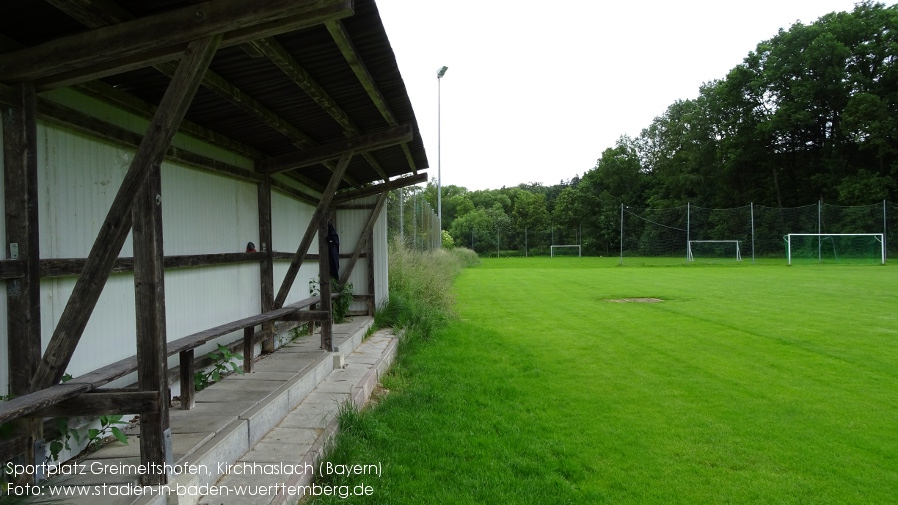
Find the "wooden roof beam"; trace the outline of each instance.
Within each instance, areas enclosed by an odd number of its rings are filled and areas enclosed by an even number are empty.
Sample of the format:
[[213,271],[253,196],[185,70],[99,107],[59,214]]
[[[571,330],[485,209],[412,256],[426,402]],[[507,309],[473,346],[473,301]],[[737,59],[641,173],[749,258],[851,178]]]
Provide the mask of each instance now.
[[376,185],[356,190],[340,193],[335,196],[333,200],[334,204],[342,203],[360,198],[376,195],[384,192],[406,187],[420,183],[427,182],[427,174],[423,172],[413,175],[399,178]]
[[[289,53],[275,38],[265,38],[245,45],[252,46],[261,54],[265,56],[292,80],[338,123],[344,131],[347,138],[357,137],[362,133],[349,116]],[[377,173],[385,180],[389,177],[376,160],[368,152],[361,154]]]
[[86,26],[90,28],[94,28],[121,23],[121,22],[134,19],[133,15],[111,0],[43,0],[50,4]]
[[[134,16],[111,0],[44,0],[85,26],[92,29],[133,20]],[[96,80],[75,86],[76,90],[94,98],[147,119],[152,119],[156,106],[100,80]],[[185,119],[181,122],[180,131],[186,134],[244,156],[254,159],[261,159],[267,156],[259,151]]]
[[295,169],[320,163],[337,158],[348,152],[357,152],[374,150],[411,141],[414,136],[412,128],[409,124],[384,131],[332,143],[314,148],[269,159],[259,163],[256,168],[258,172],[271,174]]
[[[292,141],[295,146],[304,149],[308,149],[319,145],[316,141],[262,104],[214,72],[208,69],[201,85],[217,94],[243,111],[260,120]],[[173,75],[177,65],[170,63],[166,63],[154,67],[158,70],[169,76]],[[344,174],[342,179],[354,187],[361,187],[360,183],[350,176]],[[321,186],[298,176],[299,181],[316,189]],[[327,168],[333,171],[334,167],[333,163],[324,163]]]
[[[102,81],[98,80],[75,86],[74,89],[98,100],[146,119],[151,119],[157,107],[131,94],[114,87]],[[179,132],[222,148],[245,157],[256,160],[267,158],[268,156],[252,147],[227,137],[215,131],[186,119],[181,122]]]
[[[134,17],[109,0],[46,0],[71,17],[89,28],[97,28],[130,20]],[[127,111],[149,119],[155,114],[156,106],[107,84],[100,80],[96,80],[74,86],[78,91]],[[255,160],[267,159],[267,156],[259,151],[185,119],[180,126],[180,131],[199,139],[219,146]],[[298,175],[290,176],[314,190],[322,191],[324,186]],[[294,195],[315,205],[318,201],[299,191],[292,191]],[[173,75],[172,65],[163,69],[169,76]],[[250,44],[242,44],[243,48],[251,48]],[[288,191],[293,189],[285,186],[281,190]]]
[[4,80],[12,82],[33,80],[40,89],[71,85],[179,58],[190,41],[214,34],[224,34],[221,47],[227,47],[352,15],[352,0],[256,0],[250,3],[243,0],[210,0],[201,4],[98,28],[31,47],[0,55],[0,73]]
[[[325,23],[326,27],[346,60],[373,102],[390,126],[397,126],[398,122],[367,68],[361,59],[350,37],[342,23],[338,18]],[[417,174],[417,167],[414,162],[411,152],[407,145],[402,146],[410,169]]]

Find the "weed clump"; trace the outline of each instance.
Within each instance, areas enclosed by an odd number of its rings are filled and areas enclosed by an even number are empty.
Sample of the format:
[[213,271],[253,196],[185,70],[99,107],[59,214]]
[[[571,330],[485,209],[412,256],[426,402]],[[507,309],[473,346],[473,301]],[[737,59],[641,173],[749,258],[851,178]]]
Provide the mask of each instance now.
[[390,295],[387,304],[378,311],[375,318],[375,324],[380,327],[388,326],[403,330],[407,339],[428,338],[433,331],[453,315],[453,299],[451,289],[453,281],[463,268],[475,265],[480,261],[475,252],[465,248],[454,248],[450,250],[420,251],[411,250],[399,241],[393,241],[389,248]]

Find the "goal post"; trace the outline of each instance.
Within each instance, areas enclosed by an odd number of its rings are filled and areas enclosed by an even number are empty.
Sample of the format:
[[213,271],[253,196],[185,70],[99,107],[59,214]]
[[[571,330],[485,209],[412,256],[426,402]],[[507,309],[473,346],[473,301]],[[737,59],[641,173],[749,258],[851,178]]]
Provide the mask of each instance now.
[[694,244],[715,244],[719,246],[727,246],[731,244],[735,247],[716,247],[714,252],[725,251],[728,249],[734,252],[724,252],[721,254],[715,254],[716,257],[722,257],[729,256],[732,254],[736,261],[742,261],[740,244],[741,240],[689,240],[687,248],[687,260],[691,262],[695,261],[694,250]]
[[582,249],[580,245],[550,245],[550,257],[556,257],[556,248],[576,248],[577,254],[578,257],[582,257]]
[[846,234],[806,233],[790,233],[785,236],[787,260],[787,265],[792,265],[794,261],[800,259],[809,260],[815,260],[820,263],[827,261],[840,262],[873,262],[885,265],[886,259],[884,233],[850,233]]

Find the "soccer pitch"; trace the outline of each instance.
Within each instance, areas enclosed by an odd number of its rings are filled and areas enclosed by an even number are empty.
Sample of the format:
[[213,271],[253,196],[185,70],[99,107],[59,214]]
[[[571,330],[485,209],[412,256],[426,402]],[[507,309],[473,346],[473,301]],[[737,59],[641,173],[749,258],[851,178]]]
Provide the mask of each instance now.
[[370,482],[375,495],[352,503],[549,504],[809,504],[894,503],[898,484],[898,270],[891,266],[800,266],[735,264],[728,266],[617,266],[616,258],[485,258],[480,266],[466,269],[455,282],[458,318],[404,355],[382,381],[391,392],[342,430],[352,440],[340,446],[340,463],[383,463],[383,477]]
[[491,335],[481,343],[500,359],[515,363],[521,379],[542,397],[541,408],[533,407],[546,435],[556,440],[560,454],[579,462],[576,497],[612,503],[880,503],[895,500],[898,484],[898,269],[890,266],[764,266],[745,264],[728,267],[616,267],[614,260],[595,258],[485,259],[480,267],[467,270],[457,282],[460,316]]

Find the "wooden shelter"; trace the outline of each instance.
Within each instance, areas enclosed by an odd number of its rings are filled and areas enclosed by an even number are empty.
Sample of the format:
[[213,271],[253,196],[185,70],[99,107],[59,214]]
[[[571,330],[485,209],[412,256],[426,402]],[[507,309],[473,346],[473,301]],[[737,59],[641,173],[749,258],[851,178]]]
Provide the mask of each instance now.
[[[0,256],[0,277],[7,287],[0,301],[11,399],[0,403],[0,422],[15,422],[19,435],[0,443],[3,461],[18,453],[35,462],[34,443],[42,438],[43,419],[56,415],[140,414],[142,461],[151,465],[171,462],[168,411],[170,357],[180,365],[182,405],[190,407],[194,349],[225,335],[242,332],[249,370],[255,344],[272,351],[274,321],[321,320],[322,348],[330,348],[330,284],[321,282],[319,297],[300,296],[296,281],[305,259],[315,259],[321,280],[330,277],[325,240],[310,254],[315,236],[324,237],[328,223],[343,212],[356,214],[352,250],[343,255],[341,281],[346,282],[359,259],[367,258],[367,282],[355,289],[359,299],[372,306],[378,260],[385,266],[385,232],[378,233],[387,190],[425,181],[427,161],[411,104],[373,0],[30,0],[0,5],[0,104],[2,108],[2,201],[6,216],[0,228],[5,254]],[[88,349],[73,380],[61,382],[85,345]],[[137,387],[108,387],[136,370]],[[235,317],[216,313],[216,297],[223,297]],[[114,336],[87,344],[95,326]],[[109,351],[110,342],[130,342],[131,352]],[[164,475],[147,475],[144,484],[166,483]],[[198,295],[191,290],[205,282],[211,287]],[[108,294],[110,309],[99,309]],[[241,249],[252,241],[256,251]]]

